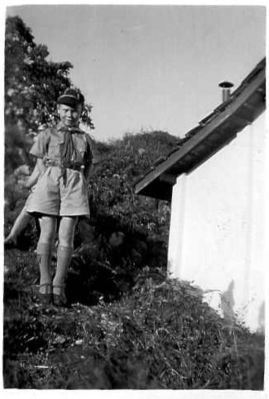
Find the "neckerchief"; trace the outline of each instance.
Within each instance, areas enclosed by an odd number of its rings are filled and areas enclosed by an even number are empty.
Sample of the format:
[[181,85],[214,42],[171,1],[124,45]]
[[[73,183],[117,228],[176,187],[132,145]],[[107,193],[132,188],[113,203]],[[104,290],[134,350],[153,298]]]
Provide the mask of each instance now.
[[82,133],[82,132],[79,128],[75,127],[68,127],[62,126],[59,130],[63,132],[64,132],[64,141],[62,150],[61,155],[62,170],[62,174],[64,185],[66,185],[66,168],[69,168],[72,164],[72,156],[77,150],[74,144],[73,137],[71,136],[75,133]]
[[64,132],[64,141],[61,156],[62,165],[66,168],[66,167],[70,167],[72,158],[72,155],[77,151],[75,146],[74,143],[72,135],[75,133],[81,133],[81,129],[74,127],[61,127],[60,130]]

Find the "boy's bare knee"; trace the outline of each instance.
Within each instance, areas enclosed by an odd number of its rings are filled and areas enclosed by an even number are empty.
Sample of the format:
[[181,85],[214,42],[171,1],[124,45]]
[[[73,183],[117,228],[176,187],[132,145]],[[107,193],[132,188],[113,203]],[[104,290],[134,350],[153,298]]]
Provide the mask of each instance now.
[[48,218],[42,218],[41,227],[40,241],[42,242],[46,242],[48,243],[53,241],[55,237],[56,229],[56,221],[54,218],[50,218],[46,217]]
[[59,232],[59,245],[66,247],[73,247],[74,235],[77,218],[71,217],[63,217],[60,223]]
[[59,234],[59,245],[66,247],[73,247],[73,232],[64,232],[66,233]]

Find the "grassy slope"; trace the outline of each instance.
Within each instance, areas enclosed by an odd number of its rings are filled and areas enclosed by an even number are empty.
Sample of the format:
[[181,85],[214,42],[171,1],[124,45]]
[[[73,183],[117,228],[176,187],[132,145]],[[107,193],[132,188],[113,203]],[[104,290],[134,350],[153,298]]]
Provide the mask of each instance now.
[[[6,273],[5,278],[4,339],[4,379],[6,388],[109,388],[227,389],[261,389],[263,384],[264,348],[263,337],[252,335],[239,326],[230,331],[217,314],[203,303],[198,293],[186,284],[166,281],[163,273],[166,257],[161,249],[165,248],[169,223],[169,207],[164,203],[157,204],[153,199],[133,195],[133,183],[159,158],[181,143],[176,138],[164,132],[153,132],[126,136],[121,140],[107,144],[97,144],[103,159],[91,178],[89,189],[92,217],[92,225],[84,224],[81,235],[86,241],[87,246],[80,237],[76,238],[78,269],[82,273],[76,288],[84,297],[82,302],[93,306],[74,304],[69,309],[41,308],[32,300],[31,284],[39,277],[33,249],[37,238],[33,222],[22,238],[22,250],[7,250],[5,256]],[[5,195],[8,200],[5,210],[5,229],[8,231],[24,201],[21,190],[10,177],[6,182]],[[113,251],[108,244],[108,239],[112,231],[125,232],[125,243]],[[103,296],[114,300],[109,304],[99,300],[104,291],[116,288],[117,295]],[[99,278],[99,291],[92,301],[94,281]],[[75,290],[74,280],[70,285],[71,293]]]
[[31,252],[22,252],[18,250],[8,250],[6,254],[4,333],[4,380],[6,388],[27,388],[46,389],[50,388],[79,389],[228,389],[263,389],[264,342],[262,337],[253,335],[241,327],[237,327],[230,331],[220,317],[202,301],[197,291],[184,282],[166,281],[161,271],[157,270],[152,274],[147,268],[142,270],[136,285],[129,294],[109,304],[101,301],[95,306],[89,307],[74,303],[69,309],[57,309],[53,307],[43,309],[32,300],[30,285],[37,274],[35,255]]

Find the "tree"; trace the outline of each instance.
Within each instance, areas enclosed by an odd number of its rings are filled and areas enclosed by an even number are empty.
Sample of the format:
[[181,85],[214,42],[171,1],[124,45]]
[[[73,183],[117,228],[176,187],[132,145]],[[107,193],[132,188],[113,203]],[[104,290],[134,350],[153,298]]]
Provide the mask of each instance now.
[[[5,161],[6,172],[10,172],[15,167],[25,162],[25,155],[31,144],[28,133],[37,132],[39,127],[43,125],[49,125],[55,122],[57,116],[55,112],[56,108],[56,101],[58,97],[64,90],[72,85],[69,74],[72,67],[71,63],[67,61],[61,62],[53,62],[47,60],[49,53],[47,46],[40,44],[36,44],[30,28],[28,28],[20,17],[7,17],[6,24],[5,47],[5,128],[6,163]],[[83,122],[90,127],[94,128],[90,115],[92,106],[86,103],[83,113]]]
[[[49,124],[55,121],[55,106],[57,98],[66,88],[71,86],[69,75],[72,66],[70,62],[54,62],[46,60],[49,54],[47,46],[40,44],[36,44],[30,28],[26,26],[22,19],[19,16],[7,18],[6,23],[5,52],[5,117],[6,125],[11,124],[22,124],[26,129],[36,131],[40,125]],[[92,120],[90,116],[91,105],[86,104],[84,112],[84,123],[93,128]]]

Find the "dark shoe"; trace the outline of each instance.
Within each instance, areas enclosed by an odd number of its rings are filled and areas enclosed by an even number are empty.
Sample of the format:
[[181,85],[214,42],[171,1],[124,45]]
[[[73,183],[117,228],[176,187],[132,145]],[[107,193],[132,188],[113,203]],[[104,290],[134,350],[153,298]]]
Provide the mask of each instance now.
[[56,306],[63,307],[67,306],[67,299],[65,293],[65,284],[61,285],[54,285],[52,290],[57,289],[57,295],[54,291],[53,294],[53,304]]
[[9,249],[16,248],[17,246],[17,240],[15,238],[7,237],[4,241],[4,247],[5,249]]
[[[48,305],[52,303],[52,287],[50,283],[45,283],[40,285],[39,286],[39,290],[37,294],[38,300],[40,304],[44,305]],[[44,286],[44,292],[40,292],[40,288],[43,288]]]

